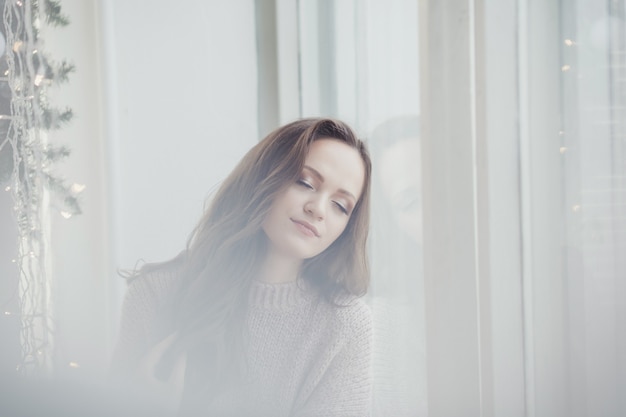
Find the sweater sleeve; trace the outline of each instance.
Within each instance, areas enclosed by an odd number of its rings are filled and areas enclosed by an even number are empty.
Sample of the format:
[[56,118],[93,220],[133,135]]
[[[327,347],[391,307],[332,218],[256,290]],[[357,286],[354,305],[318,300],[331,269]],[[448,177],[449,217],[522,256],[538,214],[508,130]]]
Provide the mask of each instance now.
[[122,306],[120,324],[117,340],[111,362],[111,372],[115,375],[120,375],[131,373],[141,357],[149,347],[149,340],[155,324],[157,312],[157,298],[148,276],[139,276],[131,281],[128,285]]
[[370,371],[372,332],[372,320],[370,311],[366,308],[358,308],[359,315],[358,320],[350,329],[347,339],[334,356],[321,377],[317,385],[302,408],[295,413],[293,417],[367,417],[371,415],[371,382]]

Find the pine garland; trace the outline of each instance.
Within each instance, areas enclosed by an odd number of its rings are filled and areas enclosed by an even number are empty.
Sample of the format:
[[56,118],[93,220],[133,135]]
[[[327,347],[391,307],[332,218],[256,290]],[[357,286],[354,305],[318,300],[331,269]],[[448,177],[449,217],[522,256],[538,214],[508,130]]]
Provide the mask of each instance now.
[[65,61],[56,62],[47,56],[40,40],[39,27],[42,19],[50,26],[61,27],[69,25],[69,19],[62,13],[59,1],[45,0],[0,0],[3,12],[2,33],[6,35],[7,51],[0,59],[0,183],[4,189],[11,192],[15,205],[14,209],[18,231],[18,257],[15,261],[19,267],[19,293],[20,341],[22,357],[18,370],[25,373],[44,373],[52,369],[54,332],[53,307],[51,288],[49,245],[49,197],[55,200],[61,215],[66,218],[81,212],[76,189],[69,186],[50,170],[53,165],[70,155],[68,147],[48,145],[45,132],[61,128],[73,119],[73,111],[68,108],[58,108],[49,102],[47,92],[49,87],[67,82],[75,67]]
[[[4,13],[14,14],[25,13],[29,8],[31,17],[21,16],[22,22],[33,21],[32,29],[33,39],[29,39],[26,29],[16,24],[11,28],[3,28],[2,32],[7,33],[9,29],[15,34],[11,47],[0,60],[0,71],[8,76],[1,81],[0,91],[0,100],[10,102],[11,98],[1,92],[8,90],[9,79],[16,79],[33,89],[35,98],[32,110],[39,111],[42,125],[35,127],[43,131],[59,130],[73,119],[74,114],[71,108],[57,108],[48,102],[47,91],[50,86],[68,83],[70,74],[75,71],[75,66],[64,60],[56,62],[41,50],[38,17],[40,13],[40,2],[36,0],[5,0]],[[61,210],[75,215],[81,213],[79,201],[65,181],[50,173],[50,169],[56,163],[68,157],[70,153],[65,146],[62,151],[55,151],[52,146],[30,141],[22,132],[11,132],[11,115],[5,105],[0,107],[0,126],[0,185],[7,183],[13,174],[37,176],[40,169],[44,172],[43,178],[47,179],[43,185],[53,193],[53,198],[61,204]],[[68,17],[63,14],[60,2],[52,0],[42,0],[46,24],[57,27],[67,26],[70,22]],[[28,65],[19,65],[15,67],[15,73],[9,75],[8,60],[11,54],[14,62],[26,63],[30,60],[36,71],[34,78],[28,72]],[[42,146],[43,157],[39,164],[31,160],[35,153],[30,146]],[[11,147],[7,137],[9,133],[16,134],[18,139],[24,146]],[[14,16],[8,20],[15,22],[20,20],[19,16]],[[31,43],[35,48],[24,47],[26,42]],[[16,170],[15,161],[20,165]]]
[[44,0],[44,9],[46,20],[46,22],[52,26],[66,26],[70,23],[68,17],[61,13],[61,6],[59,1],[49,0]]

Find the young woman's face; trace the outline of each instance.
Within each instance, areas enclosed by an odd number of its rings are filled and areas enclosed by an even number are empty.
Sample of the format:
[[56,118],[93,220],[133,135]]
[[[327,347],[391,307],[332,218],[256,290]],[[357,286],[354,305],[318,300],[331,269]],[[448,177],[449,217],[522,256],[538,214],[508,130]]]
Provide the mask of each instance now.
[[305,165],[297,181],[289,186],[273,203],[262,227],[268,238],[270,255],[293,260],[303,260],[316,256],[332,244],[343,232],[360,197],[364,183],[365,171],[363,160],[357,150],[338,140],[332,139],[318,139],[312,144],[305,161]]
[[408,138],[397,143],[385,150],[378,164],[383,193],[391,205],[395,219],[399,227],[416,243],[422,245],[422,234],[421,173],[420,164],[415,162],[421,160],[421,153],[418,138]]

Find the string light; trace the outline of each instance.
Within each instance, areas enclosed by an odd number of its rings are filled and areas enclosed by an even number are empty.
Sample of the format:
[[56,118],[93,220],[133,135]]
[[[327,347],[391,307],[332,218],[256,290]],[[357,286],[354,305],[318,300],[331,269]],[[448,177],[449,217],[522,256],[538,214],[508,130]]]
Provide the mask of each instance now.
[[65,211],[61,211],[60,213],[63,218],[68,219],[72,217],[72,213]]
[[565,39],[564,42],[566,46],[571,46],[575,45],[575,42],[570,39]]
[[567,147],[560,147],[559,151],[560,151],[561,154],[565,154],[567,150]]
[[34,84],[37,86],[39,86],[42,82],[44,78],[43,74],[37,74],[34,80]]
[[570,65],[566,64],[561,67],[561,71],[564,72],[569,71],[571,69]]
[[75,368],[73,369],[79,368],[79,364],[76,362],[72,362],[74,361],[70,362],[69,362],[68,366],[71,368]]
[[4,190],[7,192],[8,192],[12,189],[11,188],[10,186],[6,186]]
[[74,183],[70,188],[72,193],[77,194],[81,193],[86,187],[86,186],[87,185]]

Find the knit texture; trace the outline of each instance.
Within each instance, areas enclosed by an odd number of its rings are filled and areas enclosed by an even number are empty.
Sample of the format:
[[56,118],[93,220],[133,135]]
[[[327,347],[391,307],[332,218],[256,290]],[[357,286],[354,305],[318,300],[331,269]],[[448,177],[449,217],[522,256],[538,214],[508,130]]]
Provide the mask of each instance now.
[[[248,417],[270,416],[317,417],[366,417],[370,415],[371,400],[370,364],[372,332],[372,322],[370,310],[363,301],[354,297],[344,297],[340,307],[334,306],[319,296],[313,288],[304,281],[279,284],[253,283],[250,290],[248,318],[248,373],[246,382],[235,390],[218,396],[213,405],[214,413],[209,415]],[[169,295],[179,287],[178,271],[170,269],[152,272],[138,277],[130,283],[124,300],[118,341],[111,366],[118,371],[131,371],[142,357],[160,338],[159,316]]]

